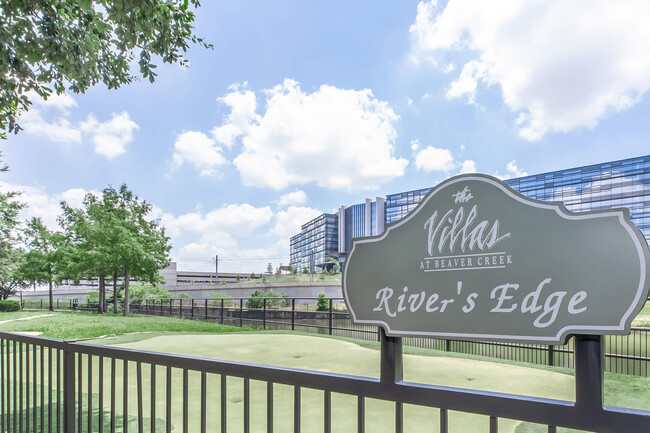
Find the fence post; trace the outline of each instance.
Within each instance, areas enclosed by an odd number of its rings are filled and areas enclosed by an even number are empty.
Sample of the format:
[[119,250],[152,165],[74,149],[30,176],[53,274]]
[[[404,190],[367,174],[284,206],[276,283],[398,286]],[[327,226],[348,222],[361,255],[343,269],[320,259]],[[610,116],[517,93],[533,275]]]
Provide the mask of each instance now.
[[266,317],[267,303],[267,299],[265,296],[263,299],[263,329],[266,329]]
[[575,398],[575,405],[578,410],[586,416],[595,416],[599,415],[603,408],[603,378],[604,354],[602,340],[602,336],[592,335],[575,335],[574,340],[575,372],[575,385],[576,389]]
[[451,340],[445,340],[445,351],[450,352],[451,350]]
[[192,298],[191,303],[191,319],[194,319],[194,307],[195,301],[194,303],[194,298]]
[[295,329],[295,298],[292,298],[292,305],[291,324],[291,330],[294,331]]
[[204,310],[204,318],[206,322],[208,319],[208,299],[206,298],[204,302],[205,305]]
[[333,311],[333,305],[332,298],[330,298],[329,301],[329,312],[328,323],[329,335],[332,335],[332,331]]
[[43,307],[43,299],[41,299],[40,302],[40,308],[42,311]]
[[56,309],[59,309],[59,299],[57,299],[56,302]]
[[243,327],[243,298],[240,298],[240,327]]
[[182,318],[183,310],[183,300],[181,297],[179,300],[179,318]]
[[173,299],[170,299],[169,302],[169,316],[171,319],[172,315],[172,307]]
[[223,324],[224,322],[224,300],[225,299],[221,298],[221,302],[220,309],[221,307],[220,323]]
[[554,346],[550,345],[548,347],[548,365],[550,366],[554,366]]
[[63,405],[64,409],[63,420],[64,433],[75,433],[75,352],[70,347],[68,342],[64,342],[64,370],[63,374],[64,388],[64,394]]

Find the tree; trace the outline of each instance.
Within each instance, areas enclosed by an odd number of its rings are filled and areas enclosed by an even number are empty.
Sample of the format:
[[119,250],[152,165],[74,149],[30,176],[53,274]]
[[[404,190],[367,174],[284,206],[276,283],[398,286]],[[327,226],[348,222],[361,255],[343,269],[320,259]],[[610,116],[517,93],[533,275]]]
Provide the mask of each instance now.
[[170,264],[169,254],[170,248],[169,239],[165,234],[164,227],[160,226],[159,221],[146,219],[152,210],[151,204],[136,197],[124,183],[118,191],[111,187],[105,189],[103,193],[103,205],[107,214],[111,217],[112,255],[115,269],[114,278],[120,270],[124,277],[124,315],[129,316],[129,280],[132,276],[136,280],[152,283],[163,282],[158,272]]
[[[19,236],[18,228],[20,223],[18,219],[19,212],[23,209],[25,205],[17,200],[20,195],[18,192],[0,192],[0,298],[5,299],[14,294],[17,288],[23,285],[23,281],[17,272],[24,252],[18,248]],[[8,171],[7,165],[0,167],[0,173]]]
[[195,16],[189,5],[199,8],[200,0],[150,0],[146,1],[74,0],[0,0],[0,115],[0,130],[19,132],[20,126],[16,124],[17,114],[31,105],[29,91],[46,98],[54,92],[61,95],[67,89],[76,93],[82,93],[92,86],[103,82],[110,90],[132,82],[137,77],[131,74],[131,66],[137,55],[139,59],[139,75],[154,82],[156,74],[152,56],[157,56],[165,63],[188,64],[183,56],[192,42],[207,48],[212,47],[194,34],[193,24]]
[[98,311],[102,312],[106,294],[105,284],[107,276],[112,276],[113,288],[114,312],[117,313],[118,297],[117,282],[119,274],[124,276],[124,314],[129,315],[130,278],[150,283],[162,282],[158,272],[169,264],[169,241],[158,221],[152,221],[146,218],[151,211],[151,205],[135,196],[126,185],[122,185],[119,190],[109,187],[104,189],[101,199],[90,193],[84,198],[84,209],[72,209],[66,203],[62,203],[63,213],[59,220],[65,231],[68,242],[68,255],[75,259],[67,261],[68,265],[67,272],[77,279],[98,277],[100,282]]
[[32,283],[42,284],[47,283],[49,288],[49,310],[54,311],[53,294],[53,285],[55,281],[60,281],[61,275],[58,271],[57,262],[61,259],[58,248],[64,242],[64,236],[60,233],[51,231],[45,226],[40,218],[34,218],[26,223],[27,226],[24,232],[26,239],[26,244],[29,250],[25,255],[18,272],[21,278]]
[[266,273],[270,275],[274,274],[273,273],[273,266],[271,262],[268,262],[267,264]]

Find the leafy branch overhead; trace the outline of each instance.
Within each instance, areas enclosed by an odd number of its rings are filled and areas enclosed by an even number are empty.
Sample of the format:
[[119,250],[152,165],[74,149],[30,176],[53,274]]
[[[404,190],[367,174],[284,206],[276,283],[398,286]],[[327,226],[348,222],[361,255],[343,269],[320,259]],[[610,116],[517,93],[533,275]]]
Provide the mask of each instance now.
[[213,47],[194,34],[193,24],[195,16],[190,7],[199,8],[200,0],[150,0],[138,1],[114,0],[0,0],[0,130],[17,132],[22,128],[16,123],[20,112],[28,109],[32,91],[45,99],[53,92],[60,94],[67,90],[80,93],[101,82],[111,89],[130,83],[138,77],[131,73],[131,66],[138,57],[139,75],[153,82],[156,76],[153,60],[156,56],[166,63],[188,64],[183,56],[192,42],[207,48]]

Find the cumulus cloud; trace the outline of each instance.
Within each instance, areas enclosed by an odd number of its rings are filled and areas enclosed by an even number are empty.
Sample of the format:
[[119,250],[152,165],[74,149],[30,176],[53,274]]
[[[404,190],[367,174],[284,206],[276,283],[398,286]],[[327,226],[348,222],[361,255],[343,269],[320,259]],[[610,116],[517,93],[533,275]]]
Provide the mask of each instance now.
[[[220,143],[228,147],[232,146],[235,139],[240,136],[247,133],[253,125],[259,122],[260,116],[256,113],[257,105],[255,93],[249,90],[243,90],[241,85],[235,84],[229,88],[233,91],[226,95],[216,99],[224,104],[230,109],[230,113],[224,120],[223,125],[215,127],[211,132],[215,139]],[[245,82],[242,86],[245,87]]]
[[52,141],[63,143],[81,143],[82,139],[81,132],[79,128],[71,124],[69,120],[63,117],[58,117],[52,120],[45,120],[40,110],[33,108],[22,115],[20,119],[21,126],[26,133]]
[[214,140],[201,132],[189,131],[179,135],[174,145],[174,151],[172,164],[174,168],[178,168],[186,162],[190,163],[198,170],[202,176],[209,176],[217,174],[220,166],[227,164],[227,160],[223,157],[221,147],[217,146]]
[[277,203],[279,207],[283,207],[291,205],[296,205],[303,204],[307,202],[307,196],[305,192],[301,190],[296,191],[292,192],[282,195],[279,199]]
[[494,176],[500,179],[505,180],[512,178],[523,177],[529,175],[526,171],[518,167],[516,160],[512,160],[506,164],[506,174],[501,174],[498,172],[495,173]]
[[402,175],[408,161],[394,156],[396,132],[394,125],[398,117],[386,102],[376,99],[370,90],[350,90],[324,85],[312,92],[304,92],[296,81],[286,79],[283,83],[264,91],[265,105],[263,113],[256,114],[255,93],[237,87],[221,99],[232,111],[221,124],[211,131],[218,142],[231,146],[236,138],[241,141],[242,151],[233,161],[245,186],[265,187],[279,190],[292,185],[314,183],[326,188],[352,191],[378,188],[383,183]]
[[95,145],[95,152],[111,159],[126,152],[126,145],[133,140],[133,131],[139,129],[138,124],[131,120],[128,113],[125,111],[121,113],[113,113],[111,119],[105,122],[99,122],[93,114],[89,115],[86,121],[79,124],[82,131],[92,136],[92,140]]
[[71,207],[80,208],[82,205],[83,199],[89,192],[99,196],[101,192],[79,188],[73,188],[57,193],[47,193],[44,188],[40,187],[29,186],[0,182],[0,191],[4,192],[11,191],[17,191],[22,193],[17,200],[28,205],[21,211],[20,218],[23,220],[28,220],[34,217],[40,217],[50,230],[59,230],[57,218],[62,213],[60,203],[65,200]]
[[32,92],[33,108],[21,115],[20,122],[26,133],[38,136],[54,142],[69,143],[83,143],[83,135],[92,141],[95,147],[95,152],[111,159],[126,152],[126,145],[133,140],[133,132],[139,128],[126,111],[119,113],[113,113],[111,119],[104,122],[99,122],[93,113],[89,114],[86,120],[81,122],[73,122],[69,119],[71,109],[77,107],[77,102],[68,94],[52,95],[45,100]]
[[650,58],[646,55],[650,49],[650,9],[644,0],[624,0],[617,2],[602,0],[583,2],[558,0],[542,2],[515,0],[488,2],[477,0],[451,0],[441,9],[434,0],[420,2],[414,24],[410,28],[412,43],[412,58],[417,61],[432,57],[441,61],[458,52],[468,57],[458,76],[448,87],[447,98],[464,97],[473,103],[481,86],[500,85],[504,103],[518,115],[516,123],[520,137],[535,141],[549,132],[566,132],[582,128],[593,128],[601,119],[636,104],[650,87]]
[[474,173],[478,172],[477,171],[475,161],[471,160],[466,160],[462,162],[459,174]]
[[427,146],[421,150],[419,147],[412,145],[414,152],[415,165],[417,169],[427,172],[438,171],[452,171],[456,166],[452,154],[448,149],[438,148],[431,146]]

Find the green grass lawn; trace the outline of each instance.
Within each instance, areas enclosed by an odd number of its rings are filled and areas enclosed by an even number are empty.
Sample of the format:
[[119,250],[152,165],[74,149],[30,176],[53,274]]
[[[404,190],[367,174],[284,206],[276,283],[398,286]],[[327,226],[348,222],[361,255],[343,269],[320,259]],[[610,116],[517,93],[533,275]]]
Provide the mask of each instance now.
[[[379,366],[378,342],[364,342],[360,344],[345,339],[286,332],[229,332],[241,329],[185,320],[137,316],[127,318],[110,315],[99,316],[92,313],[57,313],[52,316],[29,320],[15,319],[47,313],[39,311],[30,313],[1,313],[0,321],[15,320],[0,324],[0,331],[43,332],[43,336],[66,339],[98,337],[111,334],[120,336],[96,340],[92,343],[136,349],[189,355],[237,361],[373,377],[378,377]],[[571,370],[551,367],[535,368],[530,365],[405,347],[404,366],[405,380],[433,384],[568,400],[574,399],[574,380]],[[640,377],[605,374],[605,401],[609,405],[650,410],[650,379]],[[155,401],[158,431],[164,431],[166,375],[163,369],[157,368],[155,399],[149,394],[150,367],[143,364],[145,430],[149,430],[150,401]],[[302,402],[302,432],[323,431],[323,392],[303,389]],[[366,404],[366,432],[394,431],[394,403],[368,400]],[[293,413],[293,388],[275,384],[274,389],[275,432],[292,431]],[[356,396],[333,395],[333,432],[356,431]],[[241,379],[227,378],[228,432],[242,431],[243,389]],[[410,406],[405,408],[405,432],[437,431],[439,410]],[[266,411],[266,384],[251,381],[251,399],[252,431],[265,431]],[[488,417],[452,412],[450,416],[450,432],[485,432],[488,428]],[[220,376],[208,374],[208,431],[218,431],[220,416]],[[174,369],[172,379],[173,401],[172,408],[174,431],[181,431],[182,413],[182,371]],[[129,363],[129,431],[137,431],[136,363]],[[547,427],[529,425],[506,419],[499,421],[499,431],[520,433],[545,432]],[[117,420],[121,427],[123,363],[118,361],[116,368],[117,384]],[[110,361],[104,360],[104,419],[108,421]],[[190,431],[199,431],[199,400],[195,397],[190,404]],[[99,359],[93,360],[93,398],[94,415],[97,419]],[[189,396],[200,396],[200,374],[189,372]],[[83,400],[87,404],[87,358],[83,358]]]
[[634,320],[632,324],[634,326],[646,327],[650,327],[650,302],[646,302],[645,306],[642,309]]
[[[89,312],[57,311],[53,312],[38,310],[10,313],[0,313],[0,322],[10,320],[5,323],[0,323],[0,330],[10,332],[35,332],[44,337],[67,340],[72,339],[76,340],[141,332],[181,332],[202,333],[245,332],[250,330],[244,328],[232,327],[213,323],[163,317],[156,317],[137,315],[126,317],[109,313],[101,315]],[[15,320],[22,318],[44,315],[48,316],[32,320]]]

